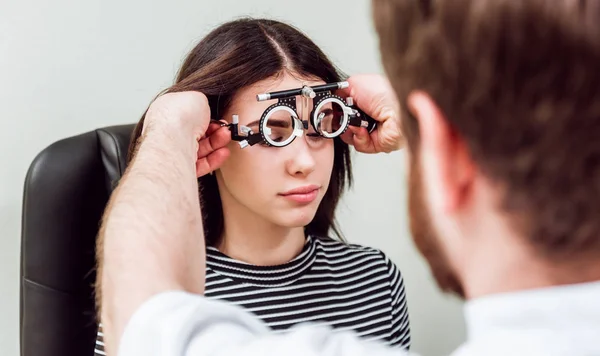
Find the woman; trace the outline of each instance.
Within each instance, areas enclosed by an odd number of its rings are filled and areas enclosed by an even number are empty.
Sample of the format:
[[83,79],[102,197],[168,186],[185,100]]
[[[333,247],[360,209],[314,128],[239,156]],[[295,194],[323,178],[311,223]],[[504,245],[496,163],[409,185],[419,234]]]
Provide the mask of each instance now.
[[[338,137],[333,139],[317,136],[310,126],[305,134],[284,147],[275,147],[262,143],[243,148],[235,141],[231,141],[230,156],[217,172],[199,178],[207,252],[206,297],[226,300],[244,307],[263,319],[276,333],[302,322],[324,323],[338,330],[351,330],[366,338],[405,348],[410,346],[410,331],[403,279],[397,268],[380,250],[344,243],[334,219],[334,213],[341,195],[352,179],[349,146]],[[193,49],[186,59],[170,92],[193,90],[203,92],[208,98],[213,119],[231,122],[231,118],[236,114],[241,125],[252,127],[274,101],[257,102],[258,94],[340,81],[344,79],[329,60],[314,43],[299,31],[285,24],[270,20],[243,19],[227,23],[214,30]],[[134,133],[129,158],[133,155],[143,124],[143,116]],[[101,327],[95,352],[104,356]],[[306,121],[310,110],[298,104],[298,114]],[[328,237],[330,229],[338,236],[339,240]]]

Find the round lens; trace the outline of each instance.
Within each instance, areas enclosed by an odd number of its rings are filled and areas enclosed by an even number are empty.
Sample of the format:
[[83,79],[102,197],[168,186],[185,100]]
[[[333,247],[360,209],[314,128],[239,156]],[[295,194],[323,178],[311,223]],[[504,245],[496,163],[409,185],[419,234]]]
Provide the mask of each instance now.
[[263,123],[263,133],[265,138],[271,145],[278,146],[282,146],[288,144],[293,139],[294,129],[294,122],[295,114],[290,108],[283,106],[273,108],[269,113],[268,113]]
[[327,99],[319,105],[315,111],[315,120],[316,130],[324,136],[327,137],[336,137],[344,131],[346,124],[345,120],[347,120],[341,105],[336,99]]

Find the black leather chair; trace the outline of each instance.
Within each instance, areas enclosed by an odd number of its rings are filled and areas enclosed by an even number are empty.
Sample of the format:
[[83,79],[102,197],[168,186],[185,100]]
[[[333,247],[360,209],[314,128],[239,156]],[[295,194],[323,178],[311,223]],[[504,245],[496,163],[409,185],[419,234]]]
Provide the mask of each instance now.
[[33,161],[28,171],[25,182],[22,215],[20,310],[20,339],[22,356],[93,356],[97,329],[93,289],[95,278],[95,241],[103,211],[115,184],[124,172],[128,145],[134,125],[123,125],[102,128],[58,141],[43,150]]

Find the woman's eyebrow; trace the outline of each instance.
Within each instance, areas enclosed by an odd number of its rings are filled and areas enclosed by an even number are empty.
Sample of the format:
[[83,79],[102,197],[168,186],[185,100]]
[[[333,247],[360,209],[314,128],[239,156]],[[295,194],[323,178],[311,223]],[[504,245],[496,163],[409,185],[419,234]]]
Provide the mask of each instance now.
[[[268,120],[269,124],[267,125],[270,127],[278,127],[285,128],[289,127],[291,122],[292,121],[288,120],[275,119],[272,118]],[[260,120],[256,120],[244,125],[248,127],[254,126],[259,124]]]
[[249,123],[246,125],[244,126],[249,126],[247,127],[258,125],[260,121],[261,120],[257,120],[253,121]]

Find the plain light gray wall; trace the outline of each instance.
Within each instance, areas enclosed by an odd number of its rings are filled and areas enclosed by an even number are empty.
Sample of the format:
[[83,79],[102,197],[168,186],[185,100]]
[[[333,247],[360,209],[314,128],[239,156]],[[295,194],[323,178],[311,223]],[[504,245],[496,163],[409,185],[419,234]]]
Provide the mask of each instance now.
[[[18,355],[18,303],[21,205],[23,181],[28,166],[39,151],[56,140],[107,125],[135,122],[156,93],[170,84],[186,52],[214,26],[240,16],[265,16],[290,22],[304,31],[347,73],[381,72],[376,38],[371,21],[369,1],[327,0],[292,1],[274,0],[165,1],[67,0],[1,0],[0,5],[0,119],[2,123],[0,145],[0,329],[0,355]],[[343,200],[339,213],[339,219],[348,240],[381,248],[400,266],[406,281],[415,350],[425,355],[436,355],[448,352],[465,339],[460,302],[439,294],[425,264],[412,245],[407,227],[406,192],[404,176],[404,152],[375,156],[355,155],[356,184]]]

